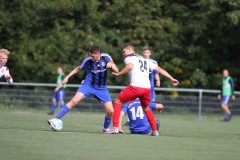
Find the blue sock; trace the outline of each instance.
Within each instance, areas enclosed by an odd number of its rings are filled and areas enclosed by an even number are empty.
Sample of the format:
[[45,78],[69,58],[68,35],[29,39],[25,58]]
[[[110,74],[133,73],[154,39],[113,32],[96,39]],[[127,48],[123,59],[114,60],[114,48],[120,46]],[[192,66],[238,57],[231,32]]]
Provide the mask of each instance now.
[[225,114],[224,117],[224,119],[227,119],[228,118],[228,114]]
[[104,129],[110,128],[109,127],[111,123],[112,119],[112,118],[105,117],[104,122],[104,127],[103,125]]
[[68,113],[70,110],[66,105],[64,105],[56,116],[55,118],[61,119],[64,115]]
[[52,103],[51,112],[53,112],[54,113],[56,109],[57,105],[57,103],[55,102]]

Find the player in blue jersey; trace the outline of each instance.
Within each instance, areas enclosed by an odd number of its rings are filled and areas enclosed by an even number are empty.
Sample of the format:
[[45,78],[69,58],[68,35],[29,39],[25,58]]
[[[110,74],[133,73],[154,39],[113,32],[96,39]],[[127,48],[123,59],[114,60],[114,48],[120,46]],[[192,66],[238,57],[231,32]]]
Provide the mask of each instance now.
[[[113,113],[113,107],[111,98],[108,90],[106,86],[107,78],[108,78],[107,71],[108,68],[112,69],[115,72],[119,72],[118,68],[117,67],[114,63],[112,59],[108,54],[100,52],[100,47],[95,45],[94,45],[90,47],[89,52],[89,56],[83,60],[83,61],[80,66],[78,66],[74,69],[66,76],[62,82],[62,84],[66,84],[71,76],[72,76],[80,71],[85,69],[87,70],[87,74],[84,81],[77,91],[77,92],[73,98],[65,105],[61,108],[60,112],[54,117],[60,119],[67,113],[83,99],[92,95],[98,100],[103,103],[104,106],[106,110],[106,115],[104,121],[103,132],[107,131],[111,122],[111,120]],[[51,127],[52,125],[52,119],[51,119],[47,121]]]
[[54,115],[56,109],[59,102],[61,109],[64,104],[64,100],[65,92],[66,85],[62,85],[62,81],[65,77],[65,73],[64,75],[63,70],[61,66],[58,66],[57,69],[57,75],[58,73],[56,87],[54,90],[54,95],[52,99],[52,104],[51,111],[47,114],[50,115]]
[[[119,133],[124,133],[124,132],[121,127],[121,125],[122,119],[125,114],[127,114],[129,119],[129,129],[131,134],[149,134],[151,131],[151,127],[144,112],[142,108],[141,103],[139,99],[137,99],[133,101],[124,105],[121,112],[119,122]],[[163,105],[161,104],[158,104],[154,105],[149,105],[151,109],[155,109],[161,112],[163,108]],[[157,131],[158,130],[159,130],[160,125],[160,121],[156,120]],[[151,101],[150,103],[152,103]]]

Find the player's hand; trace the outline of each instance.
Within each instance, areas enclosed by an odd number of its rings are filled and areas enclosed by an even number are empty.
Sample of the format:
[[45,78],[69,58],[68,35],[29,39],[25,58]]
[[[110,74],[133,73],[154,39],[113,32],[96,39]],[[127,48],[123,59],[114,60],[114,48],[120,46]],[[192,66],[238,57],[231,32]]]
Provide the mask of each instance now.
[[11,84],[13,83],[13,80],[11,76],[6,76],[5,78],[8,83]]
[[57,89],[56,87],[54,91],[57,92],[59,90],[58,86]]
[[124,131],[121,129],[119,129],[119,133],[122,134],[124,134]]
[[159,87],[160,87],[160,81],[156,81],[156,86]]
[[221,100],[221,96],[220,93],[217,97],[218,100]]
[[11,76],[6,76],[5,78],[8,82],[12,77]]
[[171,79],[172,84],[175,86],[179,84],[179,81],[175,79]]
[[114,76],[118,76],[119,74],[115,72],[112,72],[113,77]]
[[162,111],[164,108],[165,107],[161,104],[157,104],[156,106],[156,110],[159,112],[163,112]]
[[232,95],[232,100],[235,100],[235,95]]
[[112,68],[112,67],[114,63],[113,62],[109,62],[106,64],[106,68]]
[[68,82],[68,78],[66,76],[62,81],[63,86],[64,85]]

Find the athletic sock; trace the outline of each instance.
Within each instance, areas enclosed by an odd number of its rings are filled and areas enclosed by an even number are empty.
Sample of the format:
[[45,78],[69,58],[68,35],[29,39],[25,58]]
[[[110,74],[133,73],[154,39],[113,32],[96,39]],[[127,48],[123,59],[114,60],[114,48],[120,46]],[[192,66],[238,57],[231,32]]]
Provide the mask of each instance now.
[[146,116],[151,127],[152,131],[156,131],[157,129],[154,116],[152,111],[150,109],[146,111],[145,112]]
[[113,122],[113,127],[119,128],[118,127],[119,123],[119,119],[121,111],[121,104],[119,103],[114,103],[114,107]]
[[57,103],[55,102],[52,103],[51,112],[54,113],[55,112],[57,105]]
[[104,127],[103,125],[104,129],[108,129],[111,123],[112,119],[113,118],[109,118],[105,116],[104,123]]
[[55,118],[61,119],[64,115],[68,113],[70,110],[66,105],[64,105],[56,116]]

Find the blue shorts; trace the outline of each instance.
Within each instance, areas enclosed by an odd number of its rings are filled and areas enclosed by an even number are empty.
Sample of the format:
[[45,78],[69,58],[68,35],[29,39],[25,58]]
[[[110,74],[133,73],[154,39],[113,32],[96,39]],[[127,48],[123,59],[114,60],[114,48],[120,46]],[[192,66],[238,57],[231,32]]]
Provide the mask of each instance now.
[[57,101],[64,100],[65,90],[63,89],[61,89],[56,92],[54,92],[54,94],[53,98],[57,100]]
[[221,101],[222,103],[227,104],[228,104],[230,100],[230,96],[222,96]]
[[87,84],[82,84],[84,85],[80,86],[78,90],[76,91],[79,92],[83,93],[85,97],[88,97],[92,95],[98,100],[104,103],[107,102],[112,102],[108,89],[106,86],[104,87],[97,88],[89,85]]
[[149,134],[151,130],[151,127],[149,125],[148,129],[147,129],[143,131],[138,131],[130,130],[130,133],[133,134]]

